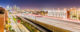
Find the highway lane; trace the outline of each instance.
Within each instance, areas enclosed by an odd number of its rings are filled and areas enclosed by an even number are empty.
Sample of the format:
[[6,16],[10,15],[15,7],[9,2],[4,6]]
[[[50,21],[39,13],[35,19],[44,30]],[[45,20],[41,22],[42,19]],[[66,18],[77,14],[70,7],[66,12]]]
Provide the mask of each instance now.
[[[31,32],[27,29],[25,29],[27,28],[22,25],[23,24],[17,23],[17,21],[12,20],[17,16],[10,14],[9,17],[11,22],[10,25],[12,26],[12,30],[13,29],[17,32]],[[14,17],[14,18],[13,19],[13,17]]]
[[18,27],[20,28],[22,32],[31,32],[27,29],[25,29],[27,28],[22,25],[23,24],[17,23]]
[[[25,21],[30,24],[34,27],[38,29],[36,30],[39,30],[43,32],[52,32],[52,31],[47,29],[44,27],[33,22],[33,21],[26,18],[20,17],[23,21]],[[31,26],[31,28],[32,28],[32,27]]]
[[54,26],[58,27],[69,30],[75,32],[80,32],[80,25],[78,24],[67,21],[60,20],[47,18],[48,17],[38,17],[30,15],[26,15],[22,17],[30,18],[35,20],[36,18],[36,20],[41,22],[44,23]]
[[12,26],[12,30],[13,29],[17,32],[21,32],[19,28],[14,21],[12,15],[9,15],[10,21],[11,21],[10,25]]

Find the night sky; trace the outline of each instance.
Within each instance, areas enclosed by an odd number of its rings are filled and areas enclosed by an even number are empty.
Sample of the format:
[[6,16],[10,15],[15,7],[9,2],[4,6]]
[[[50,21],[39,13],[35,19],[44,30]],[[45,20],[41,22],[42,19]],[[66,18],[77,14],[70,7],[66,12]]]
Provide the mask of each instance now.
[[0,0],[0,5],[3,6],[10,5],[11,6],[16,5],[23,8],[29,8],[27,7],[34,8],[32,7],[36,8],[34,7],[39,8],[44,8],[48,7],[53,8],[62,8],[75,7],[80,7],[80,0]]

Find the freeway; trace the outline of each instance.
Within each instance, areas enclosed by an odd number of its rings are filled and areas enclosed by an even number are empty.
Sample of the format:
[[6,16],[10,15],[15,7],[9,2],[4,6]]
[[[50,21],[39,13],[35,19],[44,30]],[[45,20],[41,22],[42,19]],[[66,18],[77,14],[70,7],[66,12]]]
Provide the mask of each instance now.
[[[10,13],[9,17],[11,22],[10,24],[12,26],[12,29],[14,29],[15,30],[15,32],[31,32],[28,29],[26,29],[26,27],[23,26],[21,23],[17,23],[17,21],[16,18],[15,18],[16,16],[15,15],[11,15]],[[15,20],[14,19],[15,19]],[[15,20],[16,20],[16,21]]]
[[[50,25],[58,27],[64,29],[74,32],[80,32],[80,24],[79,23],[75,23],[64,20],[53,19],[46,17],[41,16],[41,18],[39,15],[39,17],[31,15],[21,15],[22,17],[28,18],[39,21],[40,22]],[[20,16],[20,15],[19,15],[19,16]]]
[[10,25],[12,26],[12,30],[13,29],[17,32],[21,32],[13,19],[12,15],[9,15],[10,21],[11,21]]
[[29,28],[32,28],[33,27],[42,32],[53,32],[51,30],[47,29],[44,27],[33,22],[33,21],[26,18],[20,17],[24,22],[25,20],[25,24],[26,22],[32,25],[33,26]]
[[27,29],[25,29],[27,28],[22,25],[23,24],[17,23],[18,27],[20,28],[22,32],[31,32]]

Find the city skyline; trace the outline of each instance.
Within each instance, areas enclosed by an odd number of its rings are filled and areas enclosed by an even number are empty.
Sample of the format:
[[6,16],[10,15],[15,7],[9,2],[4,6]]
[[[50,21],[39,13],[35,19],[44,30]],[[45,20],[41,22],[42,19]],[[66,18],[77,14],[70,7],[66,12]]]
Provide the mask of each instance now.
[[80,0],[0,0],[0,5],[3,6],[8,6],[6,5],[14,6],[14,5],[18,6],[22,8],[49,8],[47,7],[54,8],[65,8],[76,7],[80,7]]

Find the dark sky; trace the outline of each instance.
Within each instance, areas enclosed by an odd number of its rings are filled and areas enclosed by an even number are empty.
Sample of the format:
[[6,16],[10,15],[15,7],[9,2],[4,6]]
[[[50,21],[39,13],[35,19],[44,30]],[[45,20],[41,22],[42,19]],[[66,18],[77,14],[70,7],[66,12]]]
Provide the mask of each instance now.
[[73,7],[75,6],[76,7],[80,7],[80,0],[0,0],[0,5],[4,6],[9,5],[11,6],[16,5],[23,8],[32,7],[30,8],[34,7],[41,8],[47,7],[58,8]]

